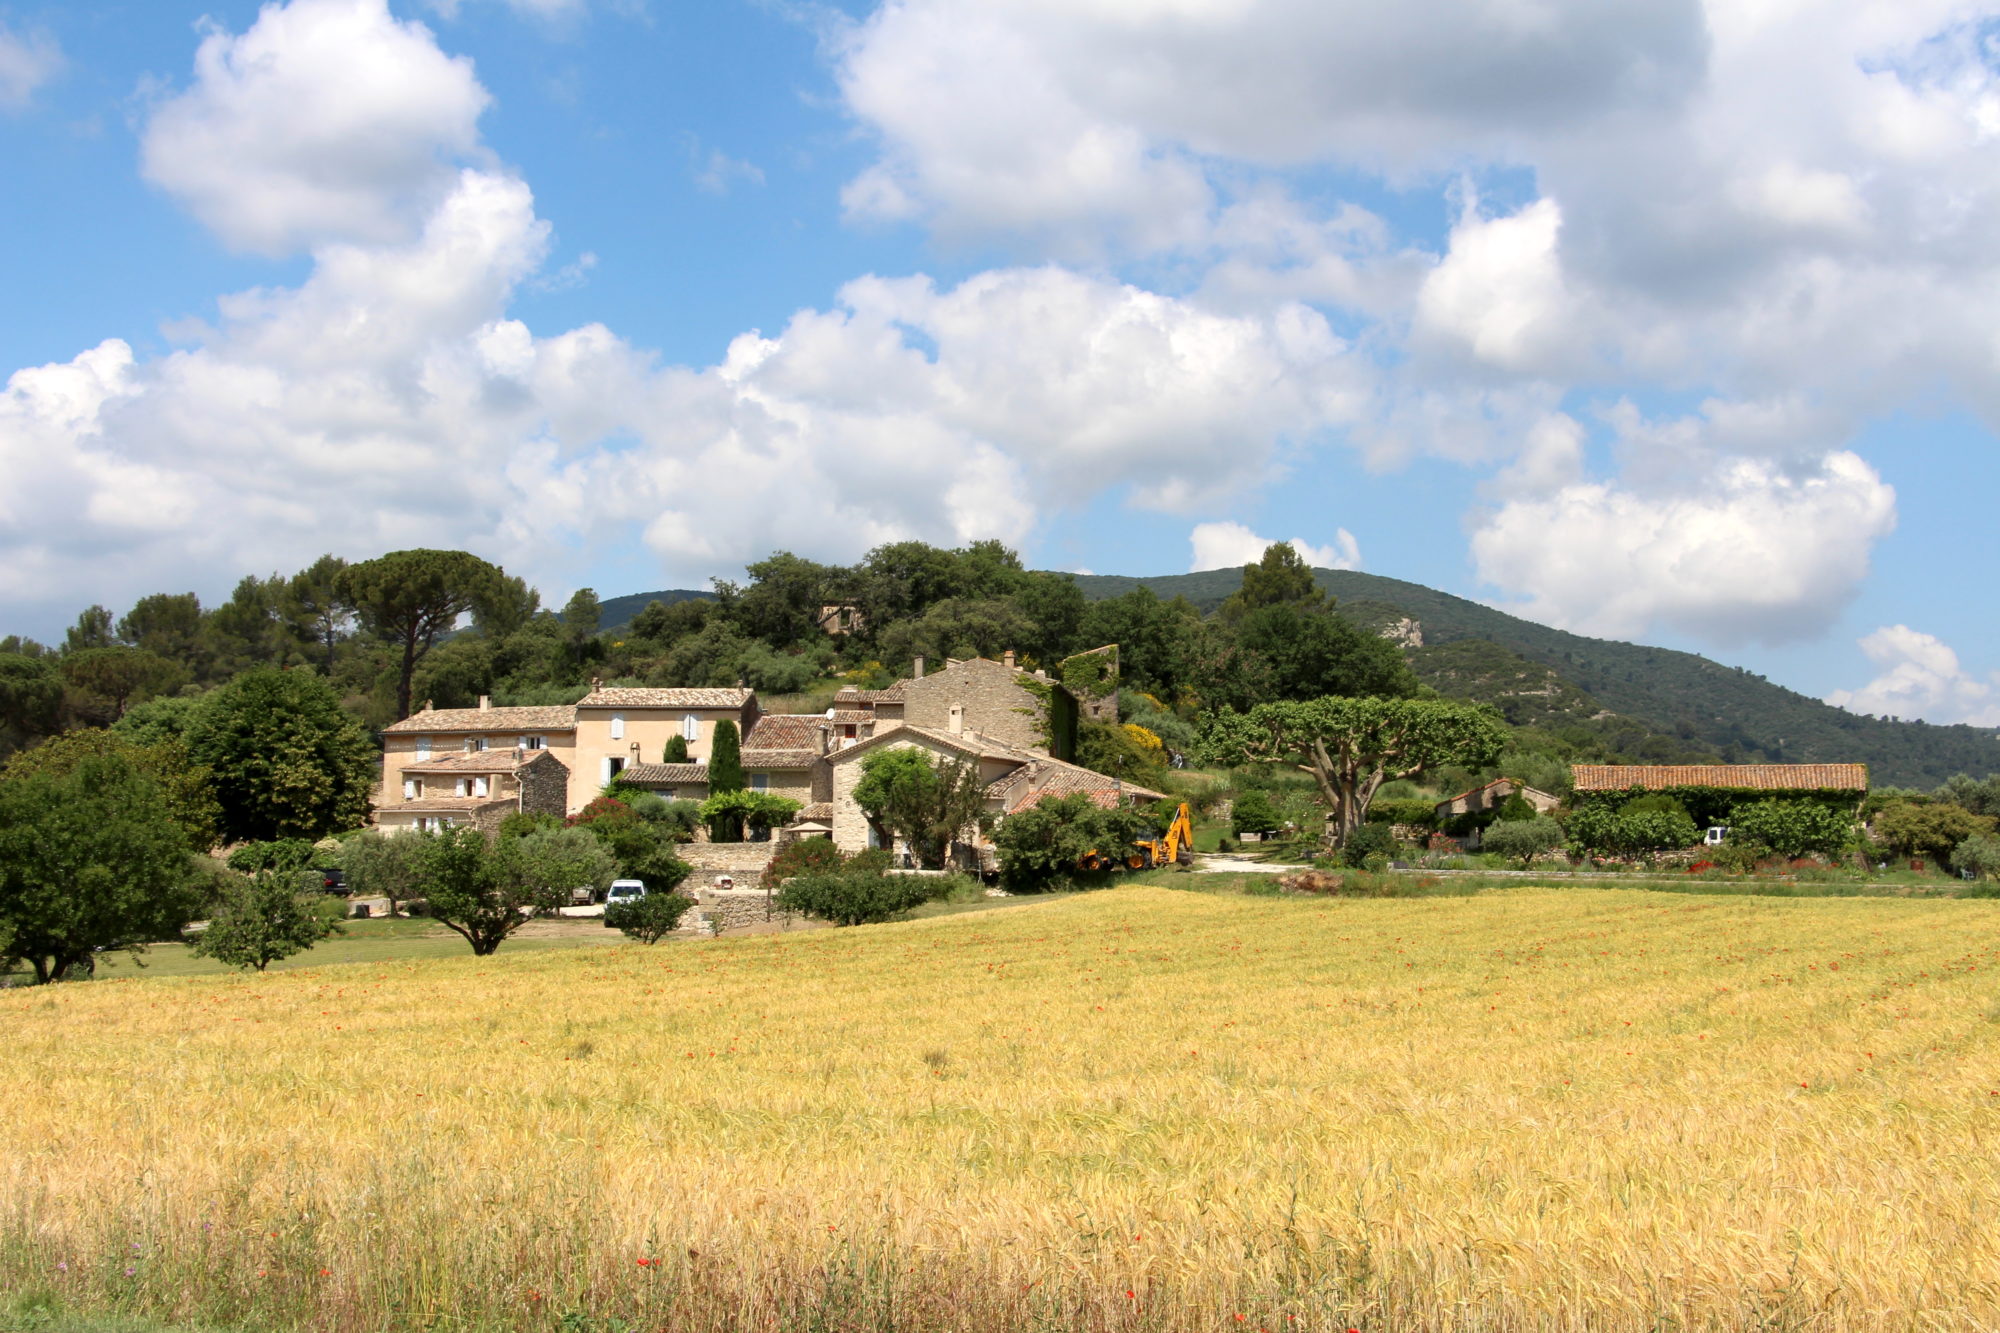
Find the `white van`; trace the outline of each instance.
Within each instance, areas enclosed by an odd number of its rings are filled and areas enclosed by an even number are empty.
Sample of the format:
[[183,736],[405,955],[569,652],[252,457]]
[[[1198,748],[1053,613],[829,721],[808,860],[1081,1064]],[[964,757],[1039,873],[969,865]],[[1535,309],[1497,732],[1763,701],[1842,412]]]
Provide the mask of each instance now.
[[634,902],[645,897],[647,891],[643,881],[636,879],[619,879],[613,881],[608,890],[605,901],[607,908],[622,903]]

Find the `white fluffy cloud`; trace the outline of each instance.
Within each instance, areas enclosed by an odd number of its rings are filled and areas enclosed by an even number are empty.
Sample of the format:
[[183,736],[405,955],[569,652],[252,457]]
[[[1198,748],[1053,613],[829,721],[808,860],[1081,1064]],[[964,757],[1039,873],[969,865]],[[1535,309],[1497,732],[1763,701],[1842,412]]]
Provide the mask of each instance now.
[[[378,0],[300,0],[264,11],[245,35],[209,34],[194,89],[161,107],[147,137],[156,167],[205,146],[248,145],[226,177],[170,177],[196,210],[241,206],[224,233],[274,247],[313,242],[313,268],[304,283],[222,297],[215,322],[183,328],[179,351],[145,360],[115,339],[68,362],[18,372],[0,402],[0,458],[13,485],[0,501],[0,593],[17,602],[49,595],[46,571],[61,566],[66,603],[83,587],[112,603],[169,584],[219,589],[245,569],[294,568],[327,549],[360,552],[410,544],[465,545],[557,585],[592,549],[643,542],[670,579],[700,581],[781,546],[843,559],[890,538],[1024,540],[1044,513],[1119,489],[1133,502],[1170,510],[1263,480],[1286,446],[1343,423],[1364,398],[1345,346],[1320,314],[1293,302],[1236,315],[1061,267],[996,269],[943,289],[924,277],[855,280],[828,309],[803,309],[773,335],[742,334],[711,367],[667,366],[599,324],[544,336],[509,315],[514,293],[539,277],[550,243],[526,183],[493,166],[439,167],[444,155],[484,158],[471,130],[486,94],[422,27],[391,21]],[[265,122],[276,104],[319,97],[345,63],[380,57],[432,87],[392,93],[365,80],[357,102],[308,134]],[[379,174],[356,173],[391,124],[410,131],[415,146]],[[306,199],[338,196],[309,223]]]
[[1981,679],[1964,670],[1955,651],[1936,637],[1899,624],[1878,629],[1858,642],[1880,673],[1859,689],[1833,691],[1826,702],[1850,711],[1945,724],[1962,723],[1989,727],[2000,726],[2000,672]]
[[393,19],[384,0],[294,0],[288,5],[267,5],[243,35],[211,30],[199,46],[194,85],[157,108],[144,136],[143,161],[146,177],[175,195],[223,239],[242,248],[276,254],[330,240],[391,241],[407,239],[454,186],[454,160],[473,154],[478,144],[477,121],[489,101],[468,60],[444,55],[423,25]]
[[[1189,534],[1192,551],[1191,572],[1242,566],[1258,562],[1273,541],[1257,535],[1245,525],[1228,521],[1198,523]],[[1310,567],[1343,570],[1360,569],[1361,561],[1357,540],[1346,528],[1338,528],[1330,545],[1316,547],[1295,536],[1287,542]]]
[[17,109],[26,105],[37,91],[61,70],[63,63],[60,47],[53,37],[41,31],[18,31],[0,21],[0,109]]
[[1504,503],[1472,536],[1472,552],[1482,580],[1528,596],[1514,609],[1554,624],[1599,635],[1631,637],[1655,622],[1722,644],[1783,641],[1822,631],[1866,573],[1871,545],[1895,525],[1894,491],[1863,460],[1849,452],[1833,452],[1805,469],[1740,458],[1710,472],[1687,471],[1675,486],[1643,492],[1604,483],[1567,484],[1549,495]]

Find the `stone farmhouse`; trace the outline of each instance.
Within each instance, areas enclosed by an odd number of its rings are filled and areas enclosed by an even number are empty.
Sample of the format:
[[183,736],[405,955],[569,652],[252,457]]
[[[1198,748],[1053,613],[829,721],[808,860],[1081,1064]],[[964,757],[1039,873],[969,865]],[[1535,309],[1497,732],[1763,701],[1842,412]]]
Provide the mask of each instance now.
[[[492,830],[513,811],[576,814],[612,779],[673,799],[707,798],[715,726],[724,719],[737,723],[748,788],[798,800],[803,809],[779,837],[829,835],[848,852],[882,844],[882,835],[852,798],[864,755],[880,748],[908,746],[978,765],[989,789],[988,811],[1001,818],[1046,797],[1083,793],[1105,805],[1160,800],[1160,795],[1072,764],[1078,716],[1103,711],[1102,661],[1116,662],[1115,647],[1090,653],[1093,688],[1083,702],[1048,674],[1024,670],[1010,651],[1000,659],[948,659],[943,669],[929,672],[919,657],[910,676],[883,690],[842,689],[823,714],[765,714],[750,689],[600,687],[569,706],[494,708],[486,697],[473,709],[424,709],[385,729],[381,780],[374,799],[374,823],[385,831],[470,825]],[[991,864],[991,846],[982,837],[958,850],[967,863]],[[687,742],[687,762],[666,762],[665,747],[675,735]]]

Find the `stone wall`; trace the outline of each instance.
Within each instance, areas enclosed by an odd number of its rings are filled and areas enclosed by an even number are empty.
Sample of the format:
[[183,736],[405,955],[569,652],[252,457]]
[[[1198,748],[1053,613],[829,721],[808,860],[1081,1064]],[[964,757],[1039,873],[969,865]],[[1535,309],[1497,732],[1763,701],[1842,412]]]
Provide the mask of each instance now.
[[699,841],[682,845],[676,855],[694,869],[679,891],[690,894],[713,889],[719,879],[725,876],[732,878],[738,891],[754,888],[778,847],[776,841],[731,843]]
[[904,720],[908,725],[950,731],[953,705],[963,706],[962,728],[1023,749],[1046,751],[1046,711],[1041,698],[1020,683],[1027,673],[986,658],[951,663],[945,670],[900,683],[904,698]]
[[567,812],[567,806],[570,775],[568,768],[550,752],[544,751],[520,766],[515,772],[519,787],[519,810],[530,813],[546,813],[562,816]]

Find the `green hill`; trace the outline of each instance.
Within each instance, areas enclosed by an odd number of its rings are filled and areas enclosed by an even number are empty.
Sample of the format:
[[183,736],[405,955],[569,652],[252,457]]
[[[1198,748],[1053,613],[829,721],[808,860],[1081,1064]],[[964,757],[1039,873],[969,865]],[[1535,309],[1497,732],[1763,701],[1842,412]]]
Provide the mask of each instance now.
[[604,600],[601,604],[599,627],[602,631],[616,630],[627,625],[651,602],[656,600],[668,605],[689,600],[712,599],[712,592],[684,589],[675,589],[624,595]]
[[[1522,725],[1560,725],[1609,712],[1737,762],[1865,762],[1876,785],[1933,786],[1957,772],[1983,774],[2000,771],[2000,734],[1988,729],[1879,719],[1857,715],[1696,654],[1583,636],[1545,626],[1420,585],[1355,571],[1318,570],[1315,577],[1352,621],[1379,633],[1413,619],[1424,646],[1410,649],[1412,665],[1426,681],[1447,694],[1490,701]],[[1210,611],[1240,585],[1239,569],[1159,577],[1077,576],[1077,582],[1090,599],[1112,598],[1144,584],[1161,597],[1181,596]],[[1477,648],[1473,644],[1494,645],[1505,654]]]

